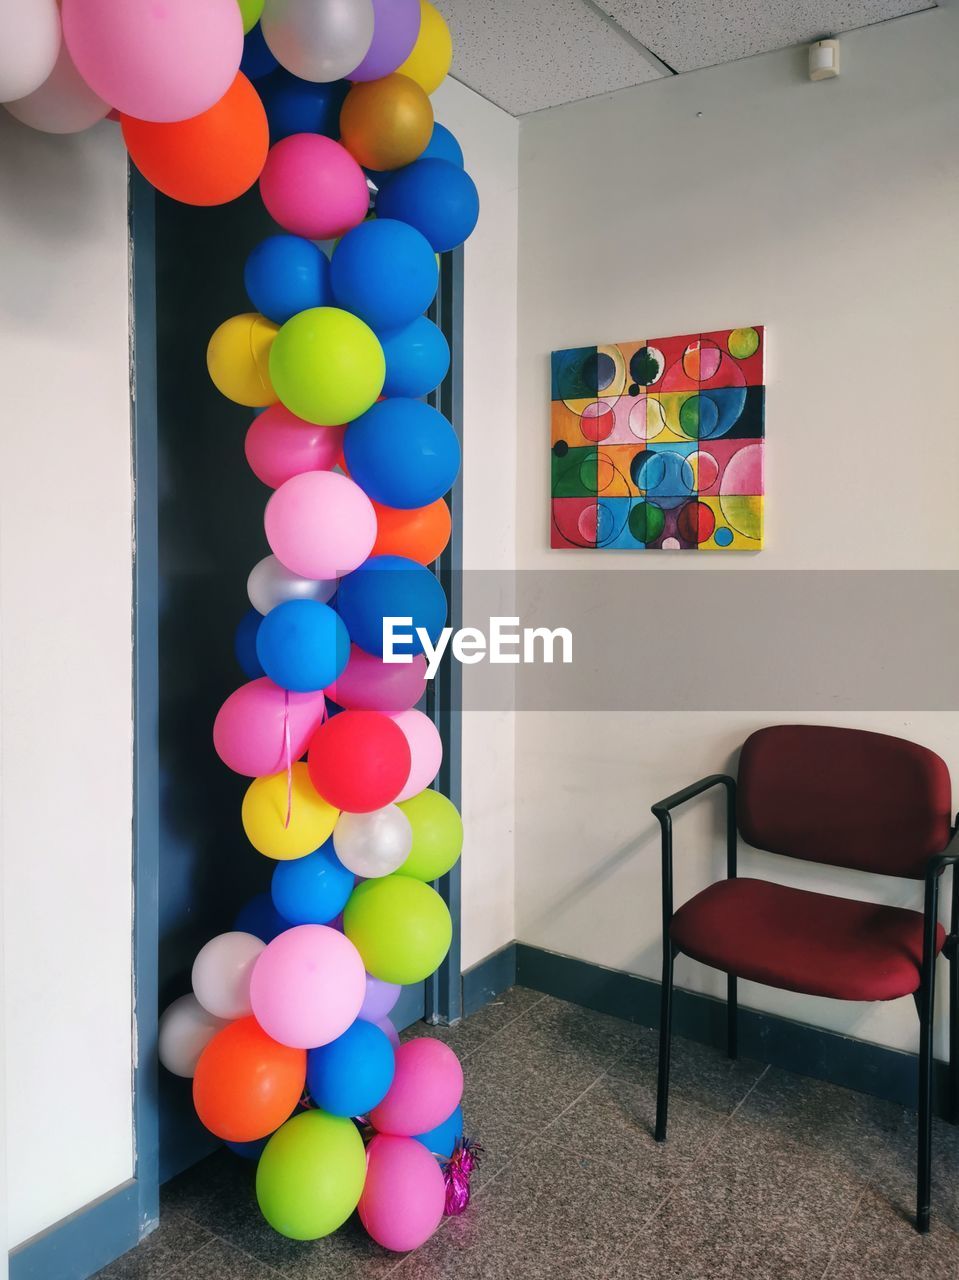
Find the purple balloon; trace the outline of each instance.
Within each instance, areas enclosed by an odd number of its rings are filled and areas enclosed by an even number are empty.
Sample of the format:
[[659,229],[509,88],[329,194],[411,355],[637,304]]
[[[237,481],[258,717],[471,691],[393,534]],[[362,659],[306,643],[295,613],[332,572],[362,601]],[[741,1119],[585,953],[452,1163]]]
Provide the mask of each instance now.
[[370,48],[360,64],[347,78],[352,81],[370,81],[382,78],[392,73],[406,60],[417,40],[420,24],[420,0],[372,0],[374,12],[374,34]]
[[362,1020],[374,1023],[378,1023],[385,1019],[395,1006],[401,992],[401,986],[380,980],[367,973],[365,997],[358,1016]]

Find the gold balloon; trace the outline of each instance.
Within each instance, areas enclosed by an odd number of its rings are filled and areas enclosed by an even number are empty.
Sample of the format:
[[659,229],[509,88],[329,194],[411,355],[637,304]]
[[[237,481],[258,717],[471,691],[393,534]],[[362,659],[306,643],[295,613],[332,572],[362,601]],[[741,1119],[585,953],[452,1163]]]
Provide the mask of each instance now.
[[353,85],[346,97],[340,116],[341,142],[361,166],[376,171],[392,170],[409,164],[420,156],[430,141],[434,121],[432,105],[424,89],[405,75],[394,73],[381,79]]

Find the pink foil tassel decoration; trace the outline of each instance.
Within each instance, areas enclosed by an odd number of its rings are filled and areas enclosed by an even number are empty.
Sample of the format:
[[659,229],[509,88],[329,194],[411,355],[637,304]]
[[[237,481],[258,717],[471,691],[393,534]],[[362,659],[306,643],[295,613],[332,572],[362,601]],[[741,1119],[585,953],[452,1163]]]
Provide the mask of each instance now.
[[452,1155],[445,1163],[444,1174],[446,1189],[445,1214],[449,1216],[456,1216],[462,1214],[468,1206],[471,1192],[470,1183],[472,1173],[479,1161],[482,1151],[481,1146],[467,1138],[461,1138],[457,1143]]

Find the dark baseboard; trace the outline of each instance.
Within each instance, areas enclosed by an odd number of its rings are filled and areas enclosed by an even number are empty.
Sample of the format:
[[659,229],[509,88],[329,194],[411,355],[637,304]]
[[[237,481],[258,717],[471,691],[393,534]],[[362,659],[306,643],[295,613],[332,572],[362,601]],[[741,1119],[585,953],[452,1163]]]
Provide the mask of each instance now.
[[136,1180],[131,1180],[11,1250],[9,1261],[9,1280],[84,1280],[136,1245],[141,1237],[139,1218],[139,1190]]
[[[917,1056],[741,1006],[739,1018],[739,1049],[743,1056],[913,1108],[916,1103],[918,1069]],[[660,983],[518,942],[502,949],[464,973],[464,1009],[467,1015],[514,983],[655,1029],[659,1022]],[[677,988],[674,995],[674,1030],[677,1035],[720,1048],[725,1046],[725,1001]],[[934,1106],[937,1115],[949,1118],[948,1067],[938,1060],[934,1065]]]

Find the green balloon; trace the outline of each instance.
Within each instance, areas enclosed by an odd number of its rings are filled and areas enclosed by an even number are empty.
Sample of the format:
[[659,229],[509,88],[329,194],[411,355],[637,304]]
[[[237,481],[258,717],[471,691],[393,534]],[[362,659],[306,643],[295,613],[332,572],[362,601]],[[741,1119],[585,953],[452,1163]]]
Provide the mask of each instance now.
[[404,985],[419,983],[436,970],[447,953],[452,937],[452,924],[447,905],[430,886],[417,879],[396,873],[388,876],[365,881],[352,892],[344,911],[344,932],[360,953],[367,971],[382,981]]
[[335,425],[353,421],[373,405],[381,393],[385,377],[385,359],[382,347],[374,332],[361,319],[334,306],[303,310],[283,324],[276,335],[270,352],[269,371],[274,391],[286,408],[306,421],[320,425]]
[[260,19],[264,8],[264,0],[237,0],[240,8],[244,34],[248,34]]
[[270,1138],[259,1160],[256,1176],[256,1195],[261,1210],[268,1223],[280,1234],[295,1240],[313,1240],[326,1236],[340,1227],[350,1216],[359,1202],[366,1176],[365,1148],[359,1131],[350,1119],[331,1115],[319,1110],[309,1110],[290,1119]]
[[410,854],[399,869],[400,874],[428,882],[435,880],[449,871],[462,853],[463,825],[459,812],[448,798],[436,790],[427,789],[398,806],[406,815],[412,827],[413,841]]

